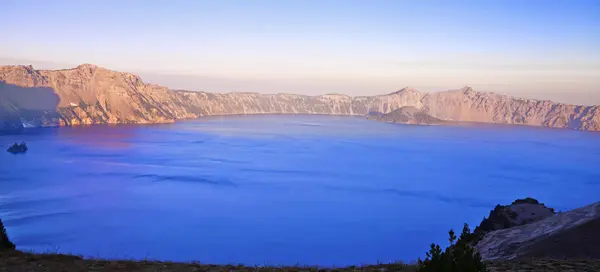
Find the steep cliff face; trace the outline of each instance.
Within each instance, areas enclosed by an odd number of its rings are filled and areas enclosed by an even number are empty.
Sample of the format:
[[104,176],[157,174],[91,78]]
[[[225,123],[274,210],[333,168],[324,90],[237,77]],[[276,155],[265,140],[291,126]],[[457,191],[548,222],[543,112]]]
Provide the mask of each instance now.
[[88,64],[84,64],[72,69],[62,70],[36,70],[30,66],[0,66],[0,129],[23,125],[28,126],[65,126],[85,124],[147,123],[172,122],[179,119],[195,118],[208,115],[249,114],[313,114],[364,115],[370,112],[388,113],[407,106],[416,108],[434,117],[445,120],[532,125],[589,130],[600,130],[600,110],[598,106],[577,106],[554,103],[547,101],[525,100],[488,93],[473,92],[469,87],[461,90],[427,94],[408,88],[386,95],[364,97],[353,97],[336,94],[309,96],[287,94],[229,93],[225,94],[172,90],[165,87],[144,83],[138,76],[128,73],[117,72]]
[[115,72],[91,65],[81,65],[74,69],[53,71],[35,70],[30,66],[12,66],[0,68],[0,80],[4,81],[0,90],[1,98],[13,106],[12,112],[18,111],[25,123],[35,126],[94,124],[113,123],[146,123],[167,122],[175,119],[172,114],[163,110],[161,106],[161,101],[170,99],[171,93],[167,88],[143,83],[140,78],[132,74]]
[[458,90],[429,94],[423,97],[424,108],[431,115],[442,119],[469,122],[477,122],[542,126],[596,131],[600,130],[600,106],[578,106],[539,100],[521,99],[492,93],[476,92],[468,87]]
[[[353,98],[349,96],[334,94],[315,96],[284,94],[232,93],[223,94],[175,90],[169,90],[165,87],[145,83],[136,75],[112,71],[86,63],[73,69],[52,71],[46,70],[36,70],[29,66],[6,66],[0,68],[0,107],[7,112],[2,119],[17,116],[29,125],[38,126],[119,123],[158,123],[209,115],[252,114],[313,114],[364,115],[371,109],[389,111],[408,104],[420,106],[421,94],[413,90],[404,90],[389,95]],[[42,105],[34,105],[33,101]]]

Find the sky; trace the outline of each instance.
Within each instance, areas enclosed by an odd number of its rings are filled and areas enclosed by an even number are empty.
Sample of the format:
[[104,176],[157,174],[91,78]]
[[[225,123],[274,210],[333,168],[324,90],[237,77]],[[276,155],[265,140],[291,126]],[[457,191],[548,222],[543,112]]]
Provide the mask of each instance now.
[[109,69],[137,73],[146,81],[174,88],[220,92],[247,91],[266,93],[288,92],[305,94],[342,93],[353,95],[371,95],[387,93],[409,86],[426,92],[447,90],[470,86],[479,91],[489,91],[529,98],[551,99],[563,102],[582,104],[600,104],[600,0],[394,0],[293,0],[155,1],[149,0],[109,1],[51,1],[3,0],[0,4],[0,64],[31,64],[40,69],[56,69],[72,67],[84,63],[92,63]]

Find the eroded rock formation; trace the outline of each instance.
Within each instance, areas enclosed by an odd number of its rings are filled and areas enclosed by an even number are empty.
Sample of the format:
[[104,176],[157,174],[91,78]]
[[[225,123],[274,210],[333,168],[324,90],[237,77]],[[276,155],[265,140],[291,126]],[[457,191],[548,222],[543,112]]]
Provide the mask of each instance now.
[[546,101],[522,99],[490,93],[476,92],[467,87],[459,90],[427,94],[408,88],[390,94],[366,97],[353,97],[337,94],[310,96],[286,94],[229,93],[225,94],[176,90],[143,82],[140,77],[129,73],[117,72],[93,65],[85,64],[72,69],[60,70],[37,70],[30,66],[0,66],[0,129],[15,129],[24,126],[67,126],[85,124],[150,123],[159,123],[210,115],[249,114],[313,114],[364,115],[370,112],[388,113],[403,107],[412,107],[435,118],[443,120],[527,125],[600,131],[600,107],[570,105]]

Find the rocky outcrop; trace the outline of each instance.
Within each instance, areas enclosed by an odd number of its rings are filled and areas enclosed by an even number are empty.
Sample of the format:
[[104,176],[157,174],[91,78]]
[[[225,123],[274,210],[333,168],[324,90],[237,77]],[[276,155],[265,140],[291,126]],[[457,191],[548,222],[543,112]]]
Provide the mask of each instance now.
[[469,88],[453,91],[425,94],[409,88],[385,95],[354,97],[338,94],[311,96],[288,94],[229,93],[225,94],[176,90],[143,82],[140,77],[129,73],[116,72],[89,64],[84,64],[72,69],[60,70],[37,70],[30,66],[0,66],[0,129],[14,129],[24,126],[67,126],[87,124],[146,123],[160,123],[211,115],[248,114],[308,114],[363,115],[372,112],[390,113],[399,108],[411,107],[440,120],[530,125],[600,131],[600,106],[577,106],[544,101],[520,99],[491,93],[476,92]]
[[546,207],[545,205],[532,198],[526,198],[524,199],[519,199],[510,204],[505,206],[501,205],[497,205],[490,213],[488,217],[483,219],[479,226],[475,228],[474,233],[477,235],[483,235],[489,232],[501,229],[504,229],[523,225],[541,220],[551,216],[555,214],[554,209]]
[[[486,232],[475,246],[483,258],[487,260],[509,260],[527,257],[556,258],[600,258],[600,249],[597,245],[600,241],[600,202],[598,202],[575,210],[549,215],[552,211],[540,204],[524,203],[512,203],[508,209],[502,208],[498,216],[494,215],[494,219],[508,213],[508,219],[512,219],[508,228],[498,224],[485,224],[491,226],[493,230]],[[481,232],[486,227],[479,226]],[[491,213],[496,213],[496,209]],[[517,215],[513,216],[514,211]]]
[[385,114],[376,112],[372,112],[368,114],[367,118],[373,120],[385,122],[396,123],[408,124],[427,125],[433,125],[449,123],[445,121],[434,117],[428,114],[422,110],[415,107],[409,106],[405,106]]

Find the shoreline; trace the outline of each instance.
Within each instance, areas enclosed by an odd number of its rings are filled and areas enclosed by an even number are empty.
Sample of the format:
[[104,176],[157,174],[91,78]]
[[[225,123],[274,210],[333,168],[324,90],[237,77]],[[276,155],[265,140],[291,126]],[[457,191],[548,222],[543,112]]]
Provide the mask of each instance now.
[[514,127],[523,128],[528,128],[540,130],[550,129],[556,131],[571,131],[595,134],[600,132],[593,130],[584,130],[536,125],[518,124],[480,122],[445,120],[447,123],[439,124],[425,124],[407,123],[382,121],[374,119],[370,119],[368,115],[354,114],[350,115],[344,114],[331,114],[317,113],[313,114],[305,113],[251,113],[249,114],[228,114],[206,115],[193,118],[187,118],[177,119],[167,122],[113,123],[84,124],[44,126],[23,127],[17,130],[0,130],[0,136],[7,135],[17,135],[29,130],[52,128],[60,129],[65,128],[108,127],[133,126],[152,126],[167,125],[179,123],[200,121],[208,119],[213,119],[242,117],[295,116],[312,116],[333,117],[354,118],[377,122],[384,124],[399,125],[421,126],[426,127],[436,126],[457,127],[508,128]]

